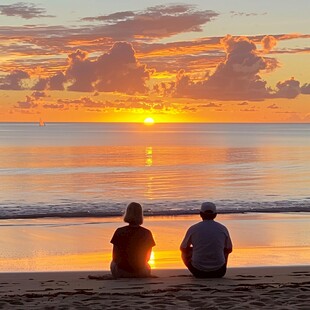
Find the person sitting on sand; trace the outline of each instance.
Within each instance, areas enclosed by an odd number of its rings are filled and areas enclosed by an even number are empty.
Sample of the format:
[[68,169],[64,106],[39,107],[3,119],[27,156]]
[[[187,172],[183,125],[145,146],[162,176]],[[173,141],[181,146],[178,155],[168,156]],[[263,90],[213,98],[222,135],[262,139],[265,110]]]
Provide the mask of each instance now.
[[223,225],[215,221],[214,220],[217,215],[215,203],[210,202],[205,202],[201,204],[200,214],[202,221],[195,224],[189,228],[181,244],[180,249],[182,253],[182,260],[192,274],[198,278],[220,278],[225,275],[227,266],[228,256],[232,251],[232,243],[227,228]]
[[152,248],[155,244],[152,234],[149,230],[141,226],[143,222],[143,215],[142,206],[138,203],[132,201],[127,207],[124,219],[129,225],[117,229],[112,237],[111,242],[113,245],[113,259],[110,266],[112,274],[114,278],[149,277],[151,276],[151,269],[148,263],[151,253]]

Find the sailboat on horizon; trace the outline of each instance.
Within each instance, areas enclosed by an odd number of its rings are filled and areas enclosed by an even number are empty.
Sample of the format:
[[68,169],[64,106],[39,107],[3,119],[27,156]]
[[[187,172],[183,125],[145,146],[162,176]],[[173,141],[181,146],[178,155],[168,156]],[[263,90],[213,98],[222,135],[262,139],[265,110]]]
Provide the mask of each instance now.
[[39,125],[41,127],[42,127],[46,126],[45,122],[41,119],[40,118]]

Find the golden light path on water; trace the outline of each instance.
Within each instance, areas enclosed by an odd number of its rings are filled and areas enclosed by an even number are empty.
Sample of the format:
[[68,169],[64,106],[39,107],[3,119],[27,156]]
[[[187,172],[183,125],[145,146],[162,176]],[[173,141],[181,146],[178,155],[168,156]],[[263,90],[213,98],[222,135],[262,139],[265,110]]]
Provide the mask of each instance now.
[[[1,221],[0,232],[0,241],[2,245],[0,263],[0,271],[42,271],[85,270],[108,270],[111,259],[112,246],[110,242],[111,237],[116,228],[124,225],[121,218],[87,219],[53,219]],[[307,265],[310,260],[310,228],[308,224],[310,219],[310,214],[253,214],[219,215],[218,220],[228,227],[234,244],[234,250],[229,259],[229,267],[260,266]],[[199,220],[199,215],[189,216],[151,217],[145,218],[144,226],[152,231],[156,243],[149,263],[153,269],[172,268],[185,268],[180,257],[179,246],[187,228]]]

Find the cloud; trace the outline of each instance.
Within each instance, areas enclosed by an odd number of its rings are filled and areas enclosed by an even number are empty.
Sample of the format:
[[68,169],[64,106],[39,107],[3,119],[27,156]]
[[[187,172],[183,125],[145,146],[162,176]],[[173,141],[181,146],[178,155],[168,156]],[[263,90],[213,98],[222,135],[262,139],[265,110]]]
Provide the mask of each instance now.
[[266,107],[269,109],[279,109],[279,108],[276,104],[272,104]]
[[83,107],[86,108],[100,110],[100,111],[104,110],[108,108],[116,108],[118,105],[114,103],[109,101],[105,101],[105,102],[99,100],[97,101],[85,96],[82,97],[78,99],[58,99],[57,101],[57,105],[60,106],[68,106],[73,105],[77,108]]
[[[172,90],[170,86],[169,91],[176,97],[186,97],[198,99],[237,100],[249,100],[254,101],[269,98],[294,98],[301,92],[300,83],[293,78],[282,82],[278,82],[274,90],[267,86],[267,82],[261,78],[260,73],[264,71],[267,72],[272,70],[278,66],[277,62],[272,61],[271,59],[262,57],[256,47],[255,43],[247,37],[233,37],[228,35],[221,41],[226,53],[226,57],[224,61],[218,64],[213,74],[206,73],[202,79],[198,80],[193,78],[183,70],[180,70],[176,76],[176,80]],[[262,40],[264,50],[268,51],[275,46],[276,40],[271,36],[265,36]],[[303,92],[307,93],[309,87],[304,85]],[[156,89],[163,89],[163,85]]]
[[37,7],[35,4],[29,3],[19,2],[14,4],[8,5],[0,5],[0,13],[1,15],[12,16],[18,16],[24,19],[29,19],[43,17],[54,17],[54,16],[44,14],[46,13],[45,9]]
[[246,37],[233,37],[229,35],[222,39],[222,43],[226,51],[226,57],[225,61],[219,64],[212,75],[207,75],[204,80],[196,82],[191,80],[189,76],[184,72],[180,71],[176,79],[176,96],[181,96],[197,98],[211,98],[227,100],[261,100],[268,96],[268,90],[266,86],[266,82],[259,77],[259,72],[267,67],[264,58],[258,55],[255,44]]
[[50,97],[43,91],[33,91],[31,95],[27,95],[24,101],[19,101],[18,100],[17,105],[14,106],[15,109],[28,110],[34,109],[37,108],[42,101],[42,98]]
[[40,78],[33,87],[33,88],[31,89],[40,91],[41,90],[64,90],[64,83],[66,82],[66,78],[64,74],[62,72],[58,72],[58,73],[54,75],[49,78]]
[[126,20],[129,17],[134,17],[136,14],[134,12],[130,11],[125,11],[123,12],[118,12],[107,15],[98,16],[94,17],[87,17],[80,19],[83,21],[101,21],[114,22],[122,20]]
[[32,93],[31,96],[33,98],[36,100],[47,97],[49,96],[44,92],[40,91],[36,91]]
[[132,94],[137,92],[142,93],[147,90],[145,83],[149,79],[153,71],[146,69],[145,65],[139,63],[135,55],[135,52],[131,44],[126,42],[116,42],[108,52],[101,55],[96,58],[91,59],[86,51],[78,50],[68,55],[68,65],[64,73],[59,72],[50,77],[40,78],[31,89],[39,91],[46,90],[64,90],[66,85],[68,91],[93,92],[112,92],[117,91]]
[[263,38],[261,42],[263,47],[264,52],[268,52],[276,46],[277,42],[276,38],[273,36],[268,35],[264,37]]
[[43,104],[43,105],[42,107],[46,109],[58,109],[63,110],[65,106],[63,105],[65,104]]
[[17,106],[14,106],[14,108],[23,109],[32,109],[38,107],[38,105],[31,96],[26,96],[26,97],[25,101],[19,101],[17,102]]
[[106,100],[104,101],[98,100],[85,96],[78,99],[58,99],[57,102],[58,105],[63,105],[68,107],[73,106],[77,109],[84,108],[90,111],[96,112],[103,111],[112,110],[116,112],[123,111],[139,112],[144,111],[156,111],[156,113],[162,112],[166,112],[170,111],[174,106],[168,102],[165,102],[159,99],[151,99],[144,96],[131,96],[127,98],[121,99],[117,99],[113,101]]
[[310,83],[308,83],[304,84],[301,88],[301,90],[300,88],[302,94],[310,94]]
[[221,104],[218,104],[211,102],[207,104],[200,105],[197,107],[208,108],[221,107]]
[[27,72],[20,70],[14,70],[9,74],[4,77],[1,77],[0,80],[0,89],[7,90],[20,90],[25,89],[25,86],[23,85],[23,81],[30,78],[29,74]]
[[232,17],[239,16],[243,16],[248,17],[253,16],[266,15],[267,13],[268,12],[258,13],[250,13],[242,12],[230,11],[230,13]]
[[256,107],[249,107],[251,108],[240,109],[241,112],[257,112],[258,111]]
[[88,17],[81,19],[84,21],[96,21],[105,22],[105,24],[99,27],[96,27],[96,31],[100,31],[101,35],[110,37],[116,40],[128,40],[132,39],[141,40],[155,39],[169,37],[176,34],[187,32],[198,32],[202,31],[202,26],[220,14],[210,10],[201,11],[195,10],[195,6],[186,4],[179,4],[177,5],[160,5],[148,8],[144,11],[134,12],[129,11],[93,17]]
[[287,98],[291,99],[297,97],[300,93],[301,91],[300,86],[300,82],[296,80],[292,77],[291,79],[283,81],[284,82],[279,82],[276,84],[277,90],[275,96],[281,98]]
[[150,78],[152,71],[146,69],[145,65],[140,64],[135,57],[135,52],[131,44],[124,42],[116,42],[108,52],[100,56],[94,60],[90,60],[87,53],[79,50],[69,55],[69,66],[66,72],[66,77],[68,81],[72,81],[72,84],[68,86],[68,90],[77,91],[86,91],[84,92],[97,91],[110,92],[117,91],[127,93],[129,94],[137,92],[144,93],[146,90],[145,82]]

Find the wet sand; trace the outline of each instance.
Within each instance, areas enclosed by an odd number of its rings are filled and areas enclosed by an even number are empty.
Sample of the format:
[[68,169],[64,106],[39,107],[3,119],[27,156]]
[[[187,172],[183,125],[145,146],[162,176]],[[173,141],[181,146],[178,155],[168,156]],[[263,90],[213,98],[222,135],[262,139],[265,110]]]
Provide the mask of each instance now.
[[[13,220],[0,220],[0,242],[1,246],[0,265],[0,272],[51,271],[63,271],[108,270],[111,259],[112,246],[110,242],[111,237],[116,228],[125,225],[120,217],[116,218],[92,218]],[[229,259],[229,267],[280,266],[307,265],[310,260],[310,213],[278,213],[274,214],[252,213],[250,214],[219,214],[217,220],[222,223],[229,229],[234,246],[234,250]],[[188,216],[145,217],[144,226],[151,230],[156,242],[150,262],[152,269],[180,269],[184,268],[180,255],[179,246],[186,231],[189,226],[199,221],[199,215],[190,215]]]

